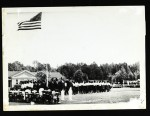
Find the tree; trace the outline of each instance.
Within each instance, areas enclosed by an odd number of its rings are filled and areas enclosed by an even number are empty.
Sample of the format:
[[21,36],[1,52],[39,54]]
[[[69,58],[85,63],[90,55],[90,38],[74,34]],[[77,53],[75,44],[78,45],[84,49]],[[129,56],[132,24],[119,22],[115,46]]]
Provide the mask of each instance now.
[[134,78],[134,74],[132,72],[129,65],[128,67],[127,65],[127,68],[128,80],[132,80]]
[[136,63],[130,66],[130,69],[133,75],[133,78],[131,79],[140,79],[140,66],[139,62]]
[[26,67],[25,65],[25,70],[27,70],[31,72],[35,72],[37,70],[35,68],[29,65],[27,65]]
[[86,73],[83,73],[82,78],[84,82],[88,82],[88,77]]
[[114,82],[115,79],[115,82],[120,82],[122,80],[121,77],[121,70],[120,70],[116,72],[114,76],[113,74],[113,78],[112,76]]
[[20,71],[25,69],[23,68],[25,68],[23,64],[22,64],[18,61],[16,61],[12,63],[8,63],[8,70],[11,71]]
[[121,74],[120,74],[122,79],[127,79],[128,75],[123,65],[121,68]]
[[90,66],[86,64],[83,64],[81,67],[81,69],[85,76],[86,74],[87,78],[90,77],[91,71]]
[[104,74],[103,73],[101,65],[99,68],[100,78],[99,80],[103,80],[104,78]]
[[14,71],[14,66],[10,63],[8,63],[8,71]]
[[34,67],[36,70],[37,72],[38,63],[37,59],[36,61],[35,59],[33,62]]
[[78,83],[83,82],[83,77],[82,79],[83,73],[80,68],[79,70],[77,70],[74,74],[74,78],[73,78],[75,82],[80,82]]
[[72,79],[72,77],[73,77],[76,70],[75,67],[75,65],[70,63],[67,63],[57,68],[57,71],[61,73],[63,75],[68,79]]
[[41,71],[49,69],[48,70],[48,71],[52,71],[50,70],[52,69],[49,63],[45,64],[43,64],[37,61],[33,61],[34,69],[35,67],[36,71]]
[[98,72],[99,72],[98,69],[98,65],[94,62],[91,64],[90,64],[89,68],[90,66],[90,75],[89,79],[93,80],[97,79],[98,75],[99,75]]
[[37,80],[42,82],[46,82],[46,74],[40,71],[41,72],[39,72],[36,74]]
[[51,71],[52,68],[51,68],[50,64],[46,63],[48,64],[43,64],[43,69],[41,70],[45,70],[48,71],[46,70]]
[[103,73],[103,80],[106,80],[110,77],[108,77],[110,72],[112,71],[110,70],[108,64],[103,64],[101,67],[101,69]]
[[113,79],[114,79],[118,82],[123,83],[123,80],[126,80],[128,76],[128,74],[127,74],[125,69],[124,66],[121,66],[121,69],[115,73],[114,77],[113,75]]
[[114,75],[117,71],[116,66],[113,64],[111,64],[111,74]]

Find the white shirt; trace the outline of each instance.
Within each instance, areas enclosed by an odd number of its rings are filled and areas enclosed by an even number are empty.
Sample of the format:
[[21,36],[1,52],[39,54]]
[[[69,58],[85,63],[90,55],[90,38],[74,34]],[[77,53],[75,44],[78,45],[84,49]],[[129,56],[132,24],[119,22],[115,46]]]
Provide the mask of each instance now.
[[33,83],[31,83],[30,87],[33,88]]
[[67,85],[67,83],[65,83],[65,88]]
[[42,95],[43,93],[41,92],[45,89],[44,88],[40,88],[39,91],[39,95],[43,96]]
[[31,90],[27,89],[24,91],[27,92],[30,94],[31,92]]

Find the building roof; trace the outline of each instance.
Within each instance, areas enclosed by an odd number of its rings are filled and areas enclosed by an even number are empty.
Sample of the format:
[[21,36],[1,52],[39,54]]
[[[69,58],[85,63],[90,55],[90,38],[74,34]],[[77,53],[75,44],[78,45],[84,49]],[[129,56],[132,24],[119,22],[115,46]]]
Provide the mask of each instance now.
[[63,75],[58,72],[51,72],[50,75],[50,77],[55,77],[59,79],[60,78],[65,78]]
[[8,77],[10,78],[14,76],[18,76],[18,75],[23,73],[26,72],[33,76],[35,76],[35,73],[31,72],[27,70],[22,70],[24,71],[8,71]]
[[[64,79],[66,77],[64,76],[58,72],[51,72],[49,73],[50,77],[51,78],[55,77],[59,79],[62,78]],[[9,78],[13,76],[23,72],[24,71],[25,71],[29,72],[30,71],[24,70],[22,71],[8,71],[8,76]],[[37,73],[38,72],[30,72],[30,73],[35,76]],[[42,72],[46,74],[46,71],[42,71]]]

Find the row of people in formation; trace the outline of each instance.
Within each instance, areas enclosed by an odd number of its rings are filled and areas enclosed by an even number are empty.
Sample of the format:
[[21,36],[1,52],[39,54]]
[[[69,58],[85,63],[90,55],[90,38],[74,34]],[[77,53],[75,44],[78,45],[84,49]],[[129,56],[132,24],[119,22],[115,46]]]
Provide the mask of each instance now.
[[[36,82],[29,81],[25,83],[22,83],[20,84],[22,89],[23,88],[29,87],[33,88],[33,86],[45,87],[44,88],[46,87],[46,82],[38,82],[34,81]],[[72,84],[72,86],[84,86],[95,85],[93,86],[100,85],[112,85],[108,82],[94,82],[96,83],[86,82],[81,83],[75,82],[71,82]],[[58,81],[54,82],[48,82],[48,85],[51,87],[53,85],[57,86],[61,83],[65,85],[63,86],[68,86],[69,82],[65,81],[67,82],[63,81]]]
[[91,84],[82,84],[76,85],[72,87],[73,93],[74,94],[78,94],[79,93],[83,94],[90,93],[103,92],[105,92],[108,91],[106,92],[110,91],[111,87],[112,88],[111,84],[107,83],[108,84],[101,84],[97,83],[99,84],[93,83]]
[[108,82],[100,82],[92,83],[86,82],[88,83],[73,83],[73,86],[90,86],[91,85],[96,86],[99,85],[97,86],[106,85],[112,85]]
[[95,83],[90,82],[82,83],[72,82],[68,80],[66,81],[61,80],[57,81],[49,81],[48,83],[48,87],[46,86],[46,82],[34,81],[35,82],[30,81],[21,83],[21,90],[32,89],[38,91],[39,91],[40,88],[48,89],[52,90],[50,91],[56,90],[60,92],[63,90],[65,90],[65,94],[67,95],[70,87],[72,87],[73,94],[82,93],[97,92],[102,92],[107,90],[109,91],[111,87],[111,84],[107,82],[93,82]]

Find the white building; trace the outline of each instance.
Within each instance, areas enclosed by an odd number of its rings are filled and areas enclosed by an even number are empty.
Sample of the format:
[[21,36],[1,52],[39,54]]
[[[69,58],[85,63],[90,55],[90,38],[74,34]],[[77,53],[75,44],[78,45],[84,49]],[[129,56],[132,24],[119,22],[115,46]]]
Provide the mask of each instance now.
[[32,72],[25,70],[21,71],[8,71],[8,83],[9,87],[15,87],[13,86],[20,83],[20,81],[21,81],[31,80],[29,81],[33,80],[32,81],[35,80],[36,80],[35,74],[37,74]]

